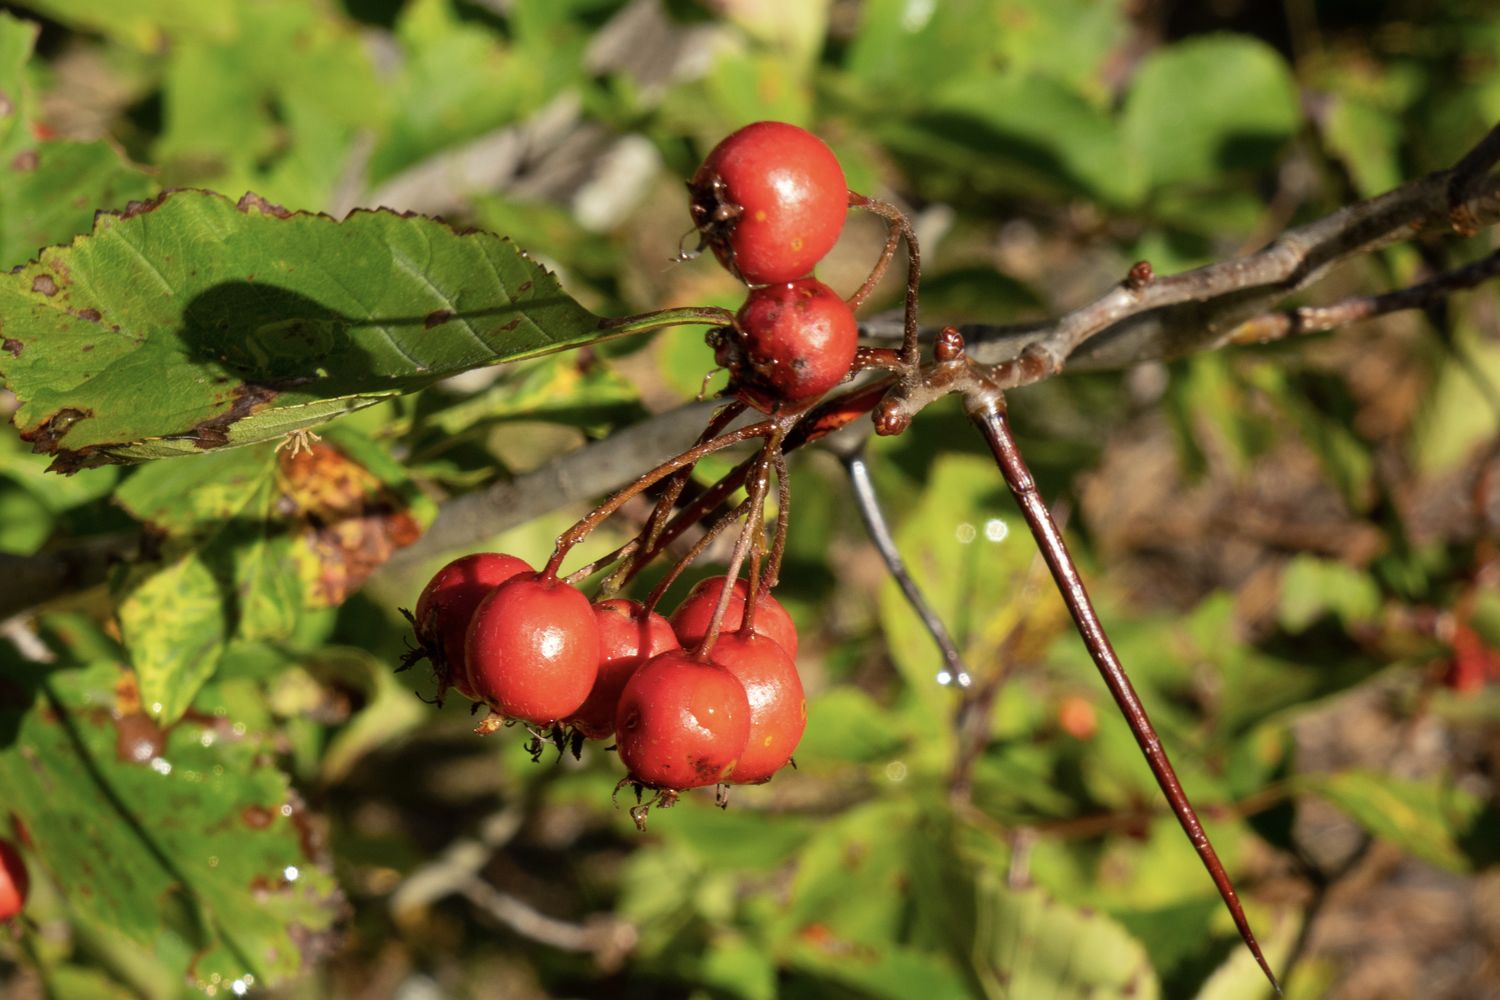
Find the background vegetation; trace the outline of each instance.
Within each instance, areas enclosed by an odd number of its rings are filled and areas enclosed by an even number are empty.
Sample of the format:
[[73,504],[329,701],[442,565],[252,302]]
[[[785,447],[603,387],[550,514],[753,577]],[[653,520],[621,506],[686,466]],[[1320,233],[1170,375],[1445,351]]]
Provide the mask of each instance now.
[[[9,997],[319,996],[1258,997],[1268,993],[1089,665],[979,438],[951,405],[934,408],[900,438],[870,443],[873,472],[912,572],[958,636],[977,685],[967,697],[935,682],[939,659],[858,527],[841,467],[826,451],[796,456],[792,552],[779,594],[800,623],[811,719],[796,771],[735,795],[727,812],[695,794],[639,834],[609,799],[619,768],[607,752],[532,765],[512,732],[477,739],[465,705],[425,705],[394,672],[406,631],[396,611],[453,552],[416,539],[447,500],[485,490],[691,399],[713,361],[697,330],[683,329],[463,374],[341,417],[310,457],[263,444],[58,476],[11,430],[0,439],[0,832],[20,838],[37,883],[24,921],[0,936],[0,991]],[[776,117],[810,125],[838,151],[854,188],[906,206],[924,239],[924,320],[999,322],[1053,315],[1090,300],[1143,257],[1164,274],[1249,251],[1287,227],[1454,162],[1500,118],[1500,16],[1481,3],[726,0],[710,3],[585,0],[29,0],[0,12],[0,269],[90,230],[94,212],[186,185],[339,217],[356,206],[391,206],[510,236],[597,315],[739,302],[744,291],[710,262],[669,263],[689,225],[682,181],[716,140],[746,121]],[[1500,997],[1500,553],[1500,337],[1494,288],[1423,311],[1294,341],[1046,381],[1010,398],[1023,447],[1070,532],[1112,634],[1293,998]],[[1335,272],[1316,300],[1404,285],[1492,248],[1484,234],[1399,245]],[[850,289],[878,252],[879,222],[858,216],[820,277]],[[574,501],[470,549],[497,546],[537,559],[587,504]],[[163,369],[145,368],[119,391],[122,412],[149,404]],[[188,264],[241,252],[182,229]],[[87,364],[59,345],[38,372]]]

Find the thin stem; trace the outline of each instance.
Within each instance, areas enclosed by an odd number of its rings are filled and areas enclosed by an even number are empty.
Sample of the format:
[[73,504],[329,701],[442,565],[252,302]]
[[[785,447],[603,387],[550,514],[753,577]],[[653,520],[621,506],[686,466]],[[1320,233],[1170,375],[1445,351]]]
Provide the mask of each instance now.
[[746,500],[722,516],[700,537],[683,557],[678,561],[656,585],[648,595],[645,604],[647,610],[654,610],[665,594],[681,575],[708,547],[727,527],[749,512],[749,501]]
[[791,497],[789,476],[784,447],[778,449],[774,456],[774,464],[778,485],[778,508],[775,540],[766,564],[764,575],[764,584],[767,589],[771,589],[778,585],[786,547]]
[[600,524],[630,500],[655,483],[678,470],[692,465],[707,455],[755,437],[780,436],[780,424],[774,420],[764,420],[726,433],[694,447],[663,463],[640,477],[633,483],[616,493],[559,537],[553,554],[544,570],[544,575],[554,577],[568,551],[585,538]]
[[[624,563],[604,582],[603,590],[608,593],[617,592],[660,551],[654,546],[661,533],[696,466],[695,462],[685,466],[672,475],[647,522],[637,537],[591,566],[607,565],[624,556],[633,557]],[[713,439],[746,410],[746,403],[736,400],[721,408],[715,412],[695,442],[696,447]]]
[[[677,472],[669,482],[642,534],[644,548],[650,549],[658,538],[675,505],[692,473],[692,467],[686,467]],[[723,432],[729,424],[746,410],[747,404],[735,399],[714,414],[695,444],[702,444]]]
[[755,534],[755,526],[762,517],[765,498],[768,491],[771,456],[779,449],[783,435],[779,430],[769,435],[760,454],[749,485],[747,501],[749,510],[745,525],[737,542],[725,574],[725,584],[721,591],[706,634],[695,654],[696,659],[707,660],[719,636],[723,619],[734,590],[734,586],[749,545]]
[[885,219],[893,225],[907,244],[908,270],[905,299],[903,344],[900,353],[900,362],[909,369],[914,369],[919,362],[917,301],[920,278],[920,252],[917,237],[908,217],[895,206],[850,192],[850,203],[867,209]]
[[[872,293],[884,276],[899,244],[902,237],[902,230],[887,219],[887,233],[884,247],[876,263],[862,285],[846,301],[851,310],[857,310]],[[851,193],[849,204],[862,207],[868,204],[868,200],[864,196]]]
[[[788,431],[781,449],[782,453],[814,442],[842,428],[870,411],[888,391],[895,379],[883,378],[822,403],[798,417]],[[682,507],[671,519],[654,546],[643,553],[635,566],[648,564],[662,549],[704,518],[744,483],[757,459],[754,455],[738,465],[703,493]],[[773,549],[767,577],[773,586],[779,575],[779,550]]]
[[1011,434],[1001,400],[982,396],[968,400],[970,415],[987,442],[1025,518],[1081,636],[1111,694],[1129,724],[1157,782],[1215,884],[1243,940],[1271,984],[1280,994],[1280,986],[1265,959],[1243,910],[1234,887],[1178,779],[1155,730],[1105,632],[1060,533]]
[[927,601],[908,571],[893,538],[874,487],[864,449],[863,444],[855,450],[840,456],[852,487],[857,508],[873,543],[909,604],[921,620],[938,648],[946,668],[936,676],[940,684],[956,683],[961,687],[969,687],[971,675],[964,664],[953,639],[941,618]]

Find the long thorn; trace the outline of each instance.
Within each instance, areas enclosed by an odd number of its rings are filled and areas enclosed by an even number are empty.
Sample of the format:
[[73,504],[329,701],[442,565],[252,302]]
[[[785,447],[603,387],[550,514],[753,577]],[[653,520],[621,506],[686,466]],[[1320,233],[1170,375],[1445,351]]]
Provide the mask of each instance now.
[[892,536],[874,488],[862,443],[858,448],[840,456],[852,487],[857,507],[871,539],[909,604],[921,620],[940,651],[946,670],[938,676],[939,683],[969,687],[971,677],[942,619],[927,601],[908,571]]
[[1281,987],[1265,959],[1229,877],[1182,786],[1139,699],[1104,630],[1060,533],[1010,432],[1001,399],[990,397],[969,401],[970,414],[988,444],[1028,524],[1078,630],[1110,692],[1128,722],[1158,784],[1216,886],[1242,938],[1278,995]]

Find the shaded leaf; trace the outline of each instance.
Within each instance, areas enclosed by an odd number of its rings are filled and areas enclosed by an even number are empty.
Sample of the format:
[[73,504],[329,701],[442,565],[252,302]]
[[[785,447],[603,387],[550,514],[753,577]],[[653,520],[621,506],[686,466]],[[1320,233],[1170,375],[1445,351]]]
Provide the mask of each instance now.
[[502,238],[483,233],[459,233],[438,221],[380,211],[356,213],[341,223],[324,216],[289,214],[250,195],[236,203],[213,193],[184,190],[97,220],[92,235],[44,253],[41,260],[0,278],[0,322],[18,349],[0,353],[0,373],[23,403],[14,420],[34,448],[57,456],[53,467],[66,472],[97,464],[185,454],[272,439],[467,369],[560,350],[702,316],[690,308],[616,321],[597,319],[562,292],[555,278]]
[[[1144,175],[1110,117],[1064,86],[1044,77],[1012,74],[979,76],[927,94],[919,111],[895,119],[875,108],[868,126],[895,151],[928,168],[960,168],[963,180],[951,194],[955,197],[971,197],[975,191],[992,196],[1019,193],[1045,197],[1078,194],[1117,204],[1133,204],[1144,192]],[[933,180],[941,183],[941,172]]]
[[824,766],[834,761],[873,763],[887,759],[905,745],[909,738],[895,718],[855,686],[839,686],[809,700],[807,728],[797,754],[798,764]]
[[1135,73],[1124,109],[1123,128],[1129,147],[1153,186],[1211,184],[1232,170],[1265,168],[1299,125],[1301,115],[1295,81],[1281,56],[1266,43],[1243,36],[1222,35],[1199,37],[1155,50]]

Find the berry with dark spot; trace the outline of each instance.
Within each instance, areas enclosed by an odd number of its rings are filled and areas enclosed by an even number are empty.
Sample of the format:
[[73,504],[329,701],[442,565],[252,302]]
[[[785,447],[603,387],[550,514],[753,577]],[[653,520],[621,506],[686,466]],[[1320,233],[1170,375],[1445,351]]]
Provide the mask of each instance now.
[[616,723],[616,746],[632,780],[655,789],[678,790],[712,785],[727,779],[739,761],[749,737],[751,712],[746,692],[740,681],[720,665],[695,659],[684,651],[669,651],[647,662],[632,675],[621,693]]

